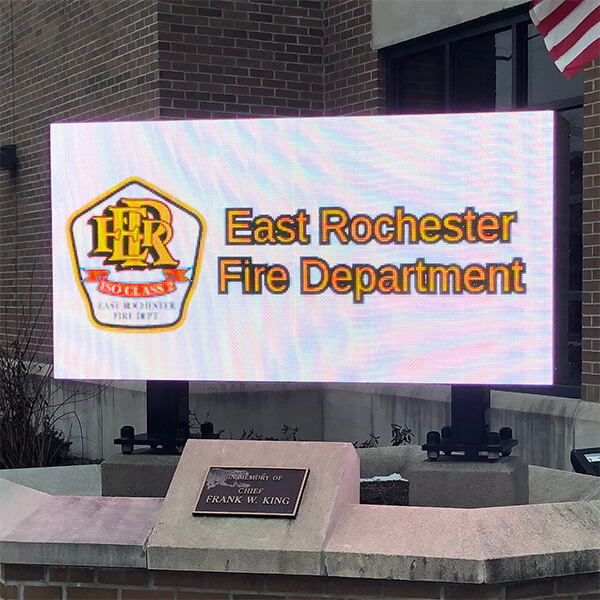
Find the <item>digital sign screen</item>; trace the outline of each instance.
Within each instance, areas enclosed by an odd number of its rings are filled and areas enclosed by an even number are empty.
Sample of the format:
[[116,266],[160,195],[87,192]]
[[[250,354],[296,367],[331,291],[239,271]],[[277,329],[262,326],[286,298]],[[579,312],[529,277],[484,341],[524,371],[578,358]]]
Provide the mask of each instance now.
[[553,376],[554,160],[555,117],[552,111],[398,116],[77,123],[51,125],[54,337],[54,373],[56,378],[223,381],[550,384]]

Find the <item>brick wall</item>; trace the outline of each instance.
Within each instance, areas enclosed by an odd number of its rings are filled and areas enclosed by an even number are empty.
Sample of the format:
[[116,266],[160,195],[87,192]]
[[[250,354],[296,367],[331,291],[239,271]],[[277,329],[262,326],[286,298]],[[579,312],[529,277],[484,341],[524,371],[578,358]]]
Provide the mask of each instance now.
[[270,0],[177,0],[158,2],[160,60],[161,118],[211,118],[269,116],[308,116],[350,114],[378,114],[385,110],[384,72],[376,51],[371,50],[371,0],[287,0],[281,3]]
[[324,114],[322,60],[323,19],[320,0],[287,0],[283,2],[268,0],[176,0],[159,2],[159,8],[161,117],[186,118],[214,118],[265,116],[311,116]]
[[584,167],[583,188],[583,282],[582,311],[582,399],[600,402],[600,57],[585,72],[584,105]]
[[534,599],[600,600],[600,573],[500,584],[443,584],[432,582],[400,581],[327,577],[160,571],[149,571],[142,569],[116,569],[59,567],[30,565],[3,565],[0,583],[0,600],[244,600],[304,600],[352,598],[393,598],[419,600],[526,600]]
[[51,318],[49,297],[45,299],[51,280],[50,176],[49,161],[49,124],[55,121],[157,117],[159,113],[156,60],[158,39],[155,2],[147,0],[116,2],[112,0],[0,0],[0,142],[17,144],[19,167],[15,176],[6,172],[0,172],[0,315],[9,328],[17,325],[20,304],[31,302],[36,307],[43,303],[41,320],[34,337],[35,342],[44,340],[41,359],[50,359],[51,340],[48,328]]
[[324,0],[324,78],[325,114],[332,115],[382,114],[386,111],[385,94],[385,74],[383,61],[371,47],[371,0]]

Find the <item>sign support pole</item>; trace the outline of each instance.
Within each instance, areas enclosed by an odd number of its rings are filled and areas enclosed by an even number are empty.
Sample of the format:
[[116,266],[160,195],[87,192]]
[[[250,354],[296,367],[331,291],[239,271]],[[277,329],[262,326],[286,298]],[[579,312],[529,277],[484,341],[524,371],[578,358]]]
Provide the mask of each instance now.
[[133,426],[125,426],[121,428],[121,435],[113,441],[121,445],[123,454],[131,454],[135,445],[147,445],[156,450],[160,445],[163,452],[171,454],[181,453],[186,441],[190,437],[189,426],[189,383],[185,381],[146,381],[147,418],[147,433],[136,435]]
[[427,443],[422,446],[423,450],[427,451],[427,457],[432,460],[438,460],[441,451],[448,457],[454,452],[462,452],[466,460],[477,460],[481,453],[486,453],[488,460],[496,460],[502,456],[510,456],[513,447],[517,445],[518,440],[512,438],[512,429],[508,427],[503,427],[497,432],[490,431],[489,419],[490,409],[490,390],[488,386],[478,385],[452,385],[451,390],[451,425],[443,427],[441,432],[431,431],[427,433]]

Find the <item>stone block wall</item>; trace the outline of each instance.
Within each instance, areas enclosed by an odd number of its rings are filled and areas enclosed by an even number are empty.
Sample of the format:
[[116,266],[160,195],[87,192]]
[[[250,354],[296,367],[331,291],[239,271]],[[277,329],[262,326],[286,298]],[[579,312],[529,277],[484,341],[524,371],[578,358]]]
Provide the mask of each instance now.
[[164,571],[153,571],[142,569],[114,569],[8,564],[2,566],[0,585],[0,600],[281,600],[354,599],[453,600],[600,600],[600,573],[497,584],[466,584],[329,577]]

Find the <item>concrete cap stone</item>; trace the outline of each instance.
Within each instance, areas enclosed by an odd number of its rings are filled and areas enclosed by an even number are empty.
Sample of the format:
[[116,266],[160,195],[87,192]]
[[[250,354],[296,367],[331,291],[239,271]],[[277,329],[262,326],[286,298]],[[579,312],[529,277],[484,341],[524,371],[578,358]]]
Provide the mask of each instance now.
[[162,499],[132,498],[109,498],[85,496],[52,496],[2,480],[0,486],[2,513],[0,532],[0,552],[3,562],[13,563],[118,567],[146,567],[145,544],[162,503]]
[[[343,443],[248,441],[188,440],[167,495],[158,521],[148,541],[148,568],[165,569],[323,575],[322,550],[345,506],[359,501],[359,459],[351,444]],[[209,466],[260,467],[309,467],[310,472],[296,518],[213,516],[191,514]]]
[[399,507],[356,505],[347,507],[325,549],[326,573],[331,576],[380,578],[469,583],[495,583],[600,571],[600,502],[574,502],[567,503],[464,509],[428,507]]
[[48,494],[38,491],[2,478],[0,478],[0,539],[3,539],[5,535],[39,508],[49,498]]

